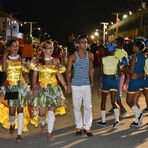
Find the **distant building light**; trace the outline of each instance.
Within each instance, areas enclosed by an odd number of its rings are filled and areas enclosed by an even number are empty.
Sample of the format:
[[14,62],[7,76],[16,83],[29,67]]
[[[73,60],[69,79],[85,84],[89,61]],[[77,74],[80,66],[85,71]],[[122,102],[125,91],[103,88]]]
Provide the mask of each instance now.
[[14,23],[17,23],[16,19],[15,21],[14,19]]
[[96,29],[96,33],[97,32],[100,30]]
[[126,19],[128,17],[125,13],[123,16],[123,19]]
[[21,22],[20,26],[24,26],[23,25]]

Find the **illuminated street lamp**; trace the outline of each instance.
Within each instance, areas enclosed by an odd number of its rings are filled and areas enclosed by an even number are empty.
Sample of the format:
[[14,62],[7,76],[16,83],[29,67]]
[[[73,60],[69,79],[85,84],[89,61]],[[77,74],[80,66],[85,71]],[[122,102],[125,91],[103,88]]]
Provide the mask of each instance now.
[[38,28],[34,28],[31,30],[37,30],[35,29],[40,30],[42,29],[40,28],[39,26]]
[[129,11],[129,15],[132,15],[132,11]]
[[30,24],[30,35],[32,35],[32,30],[33,32],[32,25],[37,23],[38,22],[33,22],[29,21],[31,22],[24,22],[24,24]]
[[93,40],[96,38],[94,37],[96,36],[92,35],[89,37]]
[[110,21],[111,25],[115,24],[112,22],[111,22]]
[[99,35],[99,33],[97,31],[93,34],[98,37]]
[[126,19],[128,17],[127,14],[124,14],[123,17],[123,19]]

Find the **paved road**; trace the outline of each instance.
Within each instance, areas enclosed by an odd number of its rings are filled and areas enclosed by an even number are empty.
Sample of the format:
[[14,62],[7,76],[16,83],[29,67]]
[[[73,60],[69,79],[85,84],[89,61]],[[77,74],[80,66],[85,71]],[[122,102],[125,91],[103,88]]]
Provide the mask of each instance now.
[[[107,127],[98,127],[96,123],[100,118],[100,98],[97,93],[98,70],[96,67],[95,72],[95,82],[93,98],[93,117],[94,119],[92,129],[94,136],[89,138],[84,135],[78,137],[75,135],[74,120],[73,121],[72,105],[70,97],[68,97],[70,110],[66,116],[62,117],[57,117],[54,133],[55,141],[53,142],[49,142],[46,137],[47,137],[46,134],[41,134],[40,132],[40,128],[36,128],[32,126],[29,126],[29,133],[24,133],[23,135],[23,139],[22,143],[16,143],[15,140],[15,135],[11,137],[8,132],[9,131],[0,127],[0,148],[13,148],[11,147],[20,148],[50,148],[48,147],[55,148],[64,148],[75,147],[79,148],[83,147],[88,148],[126,148],[147,148],[148,146],[148,124],[147,126],[148,118],[148,113],[145,113],[144,119],[141,128],[130,128],[129,125],[132,121],[133,114],[129,107],[126,105],[125,100],[125,95],[124,93],[123,101],[128,111],[128,114],[126,118],[120,120],[120,127],[116,130],[112,130],[111,128],[114,121],[114,116],[108,114],[107,119]],[[142,110],[145,106],[145,103],[144,98],[142,95],[139,102]],[[110,101],[108,97],[107,107],[109,111],[110,108]]]

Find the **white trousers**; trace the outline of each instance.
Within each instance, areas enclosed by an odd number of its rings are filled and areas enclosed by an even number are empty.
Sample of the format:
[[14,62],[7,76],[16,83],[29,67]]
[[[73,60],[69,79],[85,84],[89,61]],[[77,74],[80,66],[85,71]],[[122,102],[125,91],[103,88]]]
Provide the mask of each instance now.
[[[88,129],[88,131],[91,127],[92,123],[92,109],[91,90],[90,85],[77,86],[73,86],[72,84],[72,95],[73,105],[73,109],[75,121],[76,128],[81,128]],[[82,119],[81,109],[82,101],[83,99],[84,113],[84,118]]]

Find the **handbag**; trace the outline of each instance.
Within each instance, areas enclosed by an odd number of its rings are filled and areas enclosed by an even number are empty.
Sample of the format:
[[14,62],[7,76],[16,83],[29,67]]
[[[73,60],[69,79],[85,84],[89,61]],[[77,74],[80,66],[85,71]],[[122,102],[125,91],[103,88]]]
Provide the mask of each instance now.
[[6,91],[5,96],[5,100],[14,100],[18,99],[19,95],[18,91],[14,92],[10,92]]

